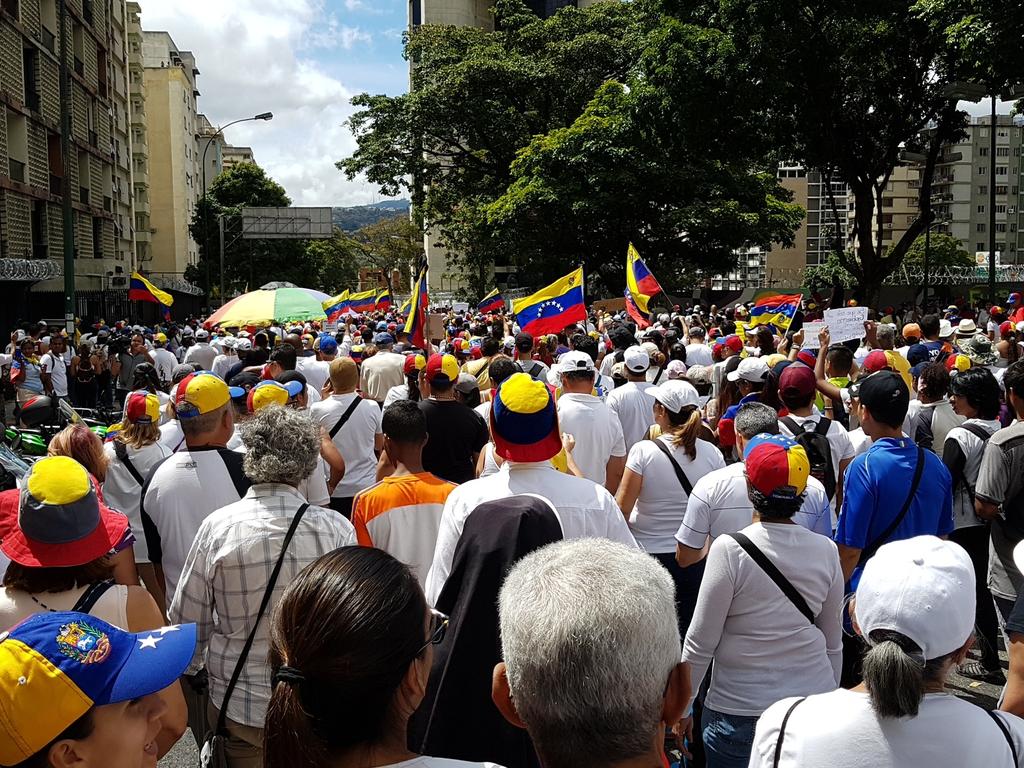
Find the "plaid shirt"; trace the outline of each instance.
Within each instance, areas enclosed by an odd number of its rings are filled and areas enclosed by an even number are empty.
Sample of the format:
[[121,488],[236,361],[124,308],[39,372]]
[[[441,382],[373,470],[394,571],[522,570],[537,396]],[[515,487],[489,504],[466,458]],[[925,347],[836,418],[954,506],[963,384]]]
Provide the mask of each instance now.
[[[205,665],[210,679],[210,701],[219,709],[222,705],[227,685],[252,627],[284,539],[297,509],[306,501],[290,486],[278,484],[254,485],[240,501],[217,510],[203,521],[190,550],[168,614],[173,622],[197,624],[197,647],[188,673],[195,673]],[[272,689],[267,661],[269,650],[269,623],[274,606],[299,572],[322,555],[344,546],[357,544],[352,525],[334,510],[309,506],[291,541],[273,594],[228,707],[228,718],[237,723],[261,729]]]

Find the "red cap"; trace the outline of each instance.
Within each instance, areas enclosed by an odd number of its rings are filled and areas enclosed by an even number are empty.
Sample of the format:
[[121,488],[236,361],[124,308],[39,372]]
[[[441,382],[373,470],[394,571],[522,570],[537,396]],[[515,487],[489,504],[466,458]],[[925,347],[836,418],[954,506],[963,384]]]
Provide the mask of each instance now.
[[404,373],[408,375],[423,369],[426,365],[426,358],[421,354],[411,354],[406,357],[404,364]]
[[782,396],[797,397],[806,396],[814,392],[816,387],[816,379],[814,371],[804,365],[798,364],[787,365],[779,378],[779,391]]
[[738,335],[730,335],[726,337],[724,344],[734,352],[742,352],[743,348],[743,343]]
[[999,329],[1000,335],[1005,335],[1014,332],[1014,326],[1011,321],[1007,320],[1000,324]]
[[453,382],[459,377],[459,366],[456,360],[452,355],[444,354],[434,354],[427,360],[425,371],[425,375],[428,381]]
[[884,351],[880,350],[874,350],[865,358],[862,368],[869,373],[873,373],[890,368],[890,363]]

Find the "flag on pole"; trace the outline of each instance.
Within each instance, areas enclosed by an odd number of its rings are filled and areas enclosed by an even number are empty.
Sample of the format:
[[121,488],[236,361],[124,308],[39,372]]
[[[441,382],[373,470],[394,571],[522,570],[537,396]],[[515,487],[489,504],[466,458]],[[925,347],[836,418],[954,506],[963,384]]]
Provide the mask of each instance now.
[[793,294],[791,295],[770,295],[757,299],[754,306],[751,310],[747,327],[752,330],[758,326],[770,326],[775,333],[783,334],[787,331],[800,305],[802,294]]
[[149,281],[137,272],[131,272],[128,296],[129,300],[145,301],[159,304],[162,308],[162,313],[165,320],[170,320],[170,307],[175,300],[172,295],[157,288]]
[[328,323],[336,323],[345,312],[348,306],[349,290],[346,290],[338,295],[322,302],[322,307],[327,317]]
[[377,288],[355,294],[349,295],[347,310],[349,314],[363,314],[374,311],[376,304],[378,293]]
[[385,311],[389,310],[392,304],[392,298],[390,293],[387,289],[377,294],[375,309],[378,311]]
[[512,311],[517,317],[517,322],[523,331],[534,336],[551,333],[558,333],[574,323],[586,320],[583,283],[583,268],[580,267],[557,281],[528,297],[514,302]]
[[641,312],[629,289],[624,292],[626,304],[626,310],[628,314],[636,323],[639,330],[642,330],[650,326],[651,324],[647,316]]
[[498,289],[495,289],[485,297],[478,305],[478,311],[482,313],[486,313],[499,311],[505,309],[505,301]]
[[649,312],[648,304],[651,298],[663,293],[663,289],[641,258],[634,246],[630,243],[627,250],[627,263],[626,267],[627,287],[639,312],[646,316]]
[[411,343],[417,348],[426,350],[428,341],[425,337],[427,318],[427,310],[429,302],[427,285],[428,269],[428,260],[424,257],[421,261],[419,270],[409,302],[409,313],[403,330],[410,336]]
[[407,317],[411,309],[412,303],[412,298],[411,296],[399,307],[399,314],[403,316],[403,317]]

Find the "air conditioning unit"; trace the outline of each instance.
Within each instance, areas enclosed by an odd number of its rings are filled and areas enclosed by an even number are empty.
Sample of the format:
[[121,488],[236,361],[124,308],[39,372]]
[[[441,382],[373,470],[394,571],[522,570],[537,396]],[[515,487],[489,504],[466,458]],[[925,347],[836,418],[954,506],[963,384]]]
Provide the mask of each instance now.
[[128,278],[123,276],[119,277],[116,276],[111,278],[110,283],[112,288],[123,288],[127,286],[128,282]]
[[1016,206],[1011,205],[1007,207],[1007,213],[1010,214],[1016,214]]

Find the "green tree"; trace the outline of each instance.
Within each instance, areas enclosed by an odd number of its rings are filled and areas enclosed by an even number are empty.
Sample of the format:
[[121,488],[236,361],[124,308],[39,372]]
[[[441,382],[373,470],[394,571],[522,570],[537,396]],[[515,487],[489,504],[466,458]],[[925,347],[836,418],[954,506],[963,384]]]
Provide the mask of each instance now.
[[360,253],[354,248],[351,239],[336,228],[334,237],[327,240],[312,240],[307,243],[305,253],[313,271],[303,283],[333,296],[356,285],[358,277]]
[[[420,228],[404,215],[385,219],[363,226],[349,237],[351,248],[360,254],[360,260],[363,265],[381,270],[389,290],[402,292],[409,291],[412,271],[416,268],[423,254],[423,236]],[[396,270],[400,275],[398,285],[392,285],[392,276]]]
[[[286,207],[292,203],[283,187],[268,176],[263,169],[253,163],[241,163],[218,175],[211,184],[208,194],[200,199],[190,225],[190,233],[199,246],[199,258],[196,264],[186,268],[185,278],[204,289],[210,296],[219,296],[220,264],[218,217],[238,217],[244,207]],[[270,281],[286,281],[305,286],[313,273],[311,260],[307,255],[306,241],[296,240],[253,240],[238,237],[238,227],[226,222],[224,265],[224,285],[228,295],[239,290],[253,290]]]
[[[949,235],[942,233],[932,233],[928,244],[929,264],[930,269],[949,267],[974,267],[975,262],[970,253],[962,247],[961,242]],[[923,268],[926,238],[921,234],[911,245],[907,250],[903,263],[906,267]]]

